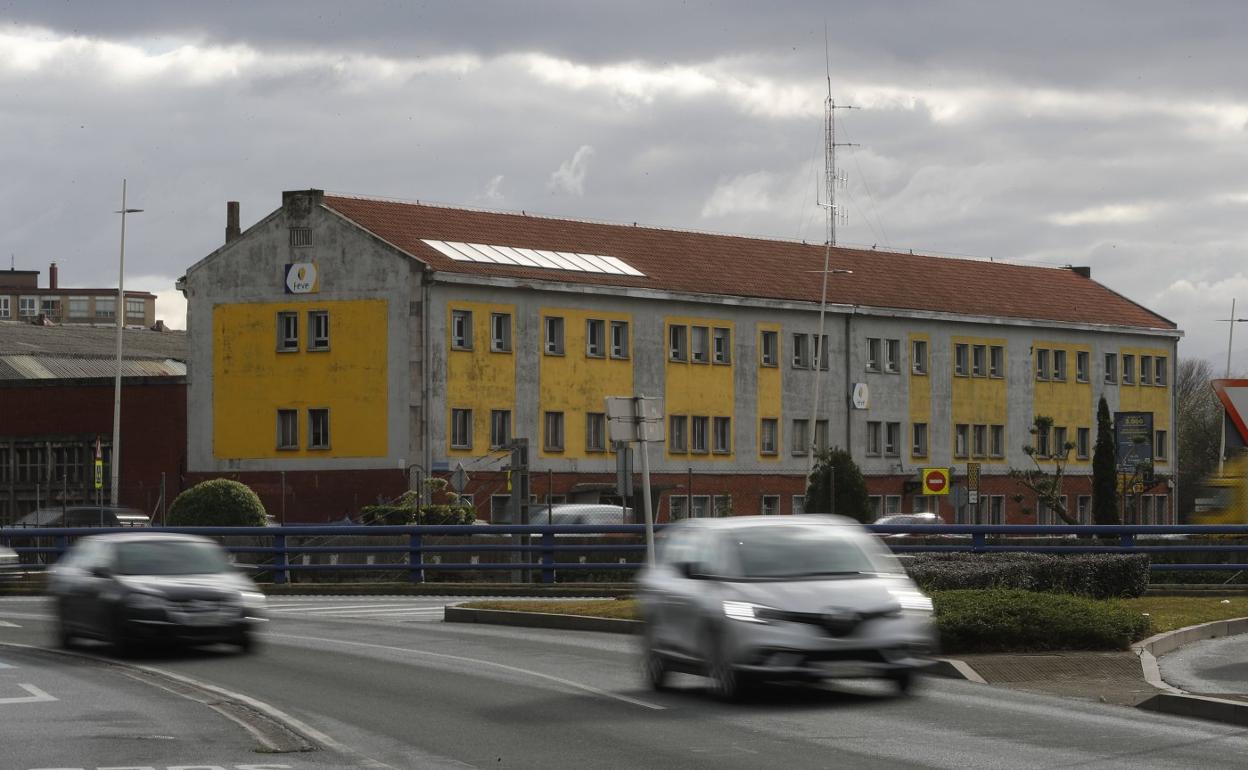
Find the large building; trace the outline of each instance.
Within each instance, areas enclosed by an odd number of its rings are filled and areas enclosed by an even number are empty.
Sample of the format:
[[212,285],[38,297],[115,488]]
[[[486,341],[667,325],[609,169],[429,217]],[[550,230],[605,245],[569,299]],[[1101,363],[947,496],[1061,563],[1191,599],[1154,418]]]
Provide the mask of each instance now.
[[[510,490],[508,445],[515,437],[529,440],[532,493],[538,500],[596,500],[614,490],[616,461],[606,430],[604,398],[637,394],[662,398],[666,436],[649,450],[660,519],[693,515],[800,512],[811,446],[848,447],[865,474],[877,513],[937,510],[947,519],[1024,522],[1054,518],[1006,474],[1034,462],[1023,446],[1035,445],[1041,466],[1053,467],[1045,452],[1072,442],[1065,480],[1069,510],[1087,513],[1098,398],[1145,430],[1153,471],[1131,492],[1130,520],[1167,521],[1173,517],[1175,324],[1092,280],[1088,268],[1053,268],[843,248],[831,248],[820,370],[815,368],[825,245],[707,234],[342,196],[307,190],[283,193],[282,206],[242,233],[231,203],[226,244],[190,268],[181,284],[188,298],[189,392],[188,465],[194,477],[231,475],[255,486],[272,510],[277,490],[302,520],[331,519],[398,493],[423,474],[443,474],[461,465],[472,478],[467,488],[483,519],[498,511]],[[923,468],[952,468],[954,486],[964,488],[968,464],[981,472],[974,506],[963,495],[925,496],[918,480]],[[1029,432],[1039,415],[1054,418],[1051,433]]]
[[[39,270],[0,270],[0,320],[34,321],[41,318],[49,322],[66,324],[115,326],[117,322],[117,288],[70,288],[59,286],[58,266],[53,261],[49,268],[48,286],[39,287]],[[147,328],[156,324],[155,309],[155,295],[148,292],[126,290],[125,294],[124,325]]]

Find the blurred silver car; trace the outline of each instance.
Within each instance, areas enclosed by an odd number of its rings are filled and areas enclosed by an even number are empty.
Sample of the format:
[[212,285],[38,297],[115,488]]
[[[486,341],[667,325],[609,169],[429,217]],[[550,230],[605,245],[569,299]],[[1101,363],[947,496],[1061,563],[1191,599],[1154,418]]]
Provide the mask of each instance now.
[[8,547],[0,545],[0,591],[10,585],[16,585],[23,575],[19,557],[16,551]]
[[218,543],[199,536],[138,531],[82,537],[49,571],[48,593],[55,599],[58,643],[69,648],[79,636],[108,641],[119,655],[151,643],[234,643],[246,652],[253,648],[255,627],[265,621],[265,598],[250,578],[241,573]]
[[843,517],[805,515],[789,517],[766,516],[687,520],[663,529],[656,564],[646,566],[638,577],[638,597],[643,623],[643,671],[651,687],[662,689],[671,671],[707,675],[716,694],[727,699],[737,698],[760,680],[814,680],[855,677],[883,677],[894,681],[901,692],[910,692],[916,672],[929,665],[937,644],[931,600],[907,577],[895,557],[859,524]]

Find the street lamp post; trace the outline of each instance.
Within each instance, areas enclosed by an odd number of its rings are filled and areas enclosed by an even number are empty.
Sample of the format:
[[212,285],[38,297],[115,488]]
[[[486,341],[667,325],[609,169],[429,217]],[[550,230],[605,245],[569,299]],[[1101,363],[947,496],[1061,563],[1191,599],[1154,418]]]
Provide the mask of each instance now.
[[123,178],[122,205],[120,210],[113,213],[121,213],[121,228],[118,289],[115,312],[117,321],[116,348],[116,362],[112,444],[110,467],[110,504],[116,507],[119,503],[120,435],[120,423],[123,335],[125,318],[124,271],[125,233],[126,213],[140,213],[143,209],[131,209],[126,207],[126,180]]
[[[1217,319],[1222,322],[1228,322],[1228,344],[1226,366],[1224,377],[1230,379],[1233,333],[1234,323],[1248,322],[1248,318],[1235,318],[1236,301],[1233,297],[1230,317],[1226,319]],[[1220,423],[1220,446],[1218,458],[1218,474],[1220,478],[1223,474],[1224,466],[1226,435],[1226,417],[1224,412],[1223,419]]]

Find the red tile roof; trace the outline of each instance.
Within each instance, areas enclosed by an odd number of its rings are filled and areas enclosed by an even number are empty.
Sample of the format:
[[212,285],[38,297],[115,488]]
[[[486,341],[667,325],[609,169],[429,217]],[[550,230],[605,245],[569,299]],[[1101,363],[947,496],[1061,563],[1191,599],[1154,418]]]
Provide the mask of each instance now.
[[[825,248],[821,245],[471,210],[414,203],[325,195],[325,205],[439,271],[719,295],[818,302]],[[1175,324],[1073,270],[835,247],[829,266],[854,272],[828,276],[828,303],[1154,329],[1176,329]],[[646,275],[638,277],[453,261],[421,241],[425,239],[616,256]]]

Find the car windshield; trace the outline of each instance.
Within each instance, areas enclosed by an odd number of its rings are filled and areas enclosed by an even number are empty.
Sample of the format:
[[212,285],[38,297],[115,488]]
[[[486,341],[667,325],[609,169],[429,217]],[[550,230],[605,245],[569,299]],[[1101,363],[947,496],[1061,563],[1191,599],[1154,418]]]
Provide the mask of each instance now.
[[220,573],[229,569],[229,563],[220,548],[212,544],[180,541],[146,541],[120,544],[118,548],[117,573],[124,575],[183,575]]
[[887,553],[878,551],[873,540],[842,529],[803,527],[760,527],[743,529],[732,534],[731,541],[737,552],[742,576],[747,578],[772,579],[899,572],[900,568]]

